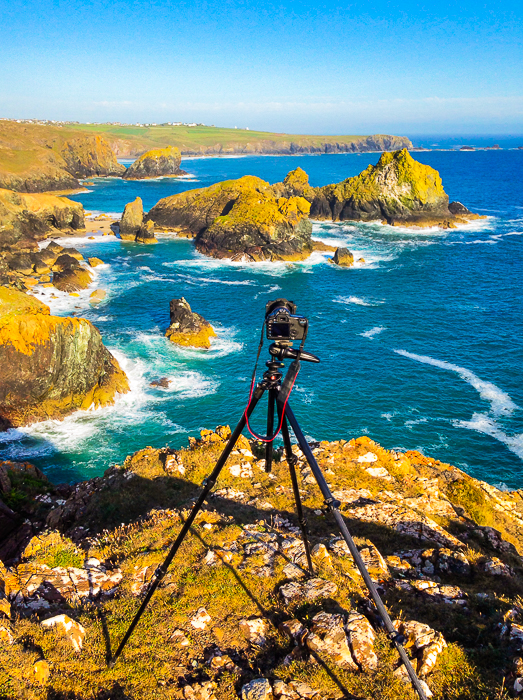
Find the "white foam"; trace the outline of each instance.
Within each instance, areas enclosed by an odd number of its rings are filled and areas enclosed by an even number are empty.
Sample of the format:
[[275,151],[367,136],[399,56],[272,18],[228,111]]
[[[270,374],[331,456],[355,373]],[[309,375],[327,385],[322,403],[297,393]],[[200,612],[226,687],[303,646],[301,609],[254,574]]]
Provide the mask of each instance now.
[[376,326],[369,330],[360,334],[363,337],[370,339],[374,338],[377,335],[381,333],[385,330],[386,330],[386,327],[380,326]]
[[333,300],[337,303],[347,304],[351,304],[370,307],[377,306],[384,303],[383,301],[370,300],[366,298],[362,298],[354,296],[347,297],[338,297]]
[[402,350],[394,350],[395,353],[421,363],[431,365],[439,368],[457,373],[460,377],[476,389],[481,397],[483,399],[491,404],[491,410],[494,415],[510,415],[515,410],[519,408],[512,400],[509,395],[504,392],[494,384],[481,379],[471,371],[467,369],[445,361],[435,359],[429,356],[425,356],[419,355]]
[[523,460],[523,433],[514,436],[510,436],[502,430],[492,417],[481,413],[474,413],[470,421],[456,420],[452,422],[455,427],[465,428],[479,432],[490,436],[507,446],[509,450]]

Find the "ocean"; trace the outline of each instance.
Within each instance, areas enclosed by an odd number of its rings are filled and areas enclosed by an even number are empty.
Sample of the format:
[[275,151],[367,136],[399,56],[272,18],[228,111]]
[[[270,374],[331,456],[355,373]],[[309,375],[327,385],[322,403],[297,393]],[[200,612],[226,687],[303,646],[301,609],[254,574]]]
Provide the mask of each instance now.
[[[396,229],[376,223],[314,223],[314,236],[332,245],[345,246],[366,263],[350,269],[337,268],[318,252],[301,264],[238,264],[206,258],[196,252],[190,241],[165,235],[153,246],[124,243],[113,237],[70,240],[86,256],[99,256],[106,264],[96,269],[95,286],[108,291],[106,300],[96,307],[89,306],[89,290],[76,298],[62,294],[52,300],[48,291],[41,298],[50,304],[52,313],[86,317],[94,323],[128,375],[132,389],[112,407],[76,413],[62,421],[49,421],[0,434],[2,458],[31,461],[57,483],[94,477],[141,447],[183,446],[203,428],[237,423],[245,407],[266,301],[284,296],[294,301],[311,322],[306,349],[322,358],[318,365],[303,363],[290,401],[307,437],[319,441],[368,435],[388,449],[415,449],[503,488],[523,488],[523,150],[465,151],[448,150],[416,152],[413,157],[439,170],[449,197],[488,217],[452,231]],[[379,153],[311,156],[258,156],[184,159],[185,178],[132,182],[109,178],[89,180],[88,191],[73,197],[92,212],[121,213],[125,204],[140,195],[147,209],[169,194],[252,173],[274,184],[298,165],[309,174],[311,185],[319,186],[355,175],[379,159]],[[183,297],[217,329],[218,337],[209,352],[180,348],[165,340],[170,299]],[[251,421],[255,430],[264,433],[265,413],[263,405]],[[168,389],[153,388],[151,382],[164,376],[172,380]],[[263,350],[258,377],[268,355]],[[438,141],[427,137],[426,146]]]

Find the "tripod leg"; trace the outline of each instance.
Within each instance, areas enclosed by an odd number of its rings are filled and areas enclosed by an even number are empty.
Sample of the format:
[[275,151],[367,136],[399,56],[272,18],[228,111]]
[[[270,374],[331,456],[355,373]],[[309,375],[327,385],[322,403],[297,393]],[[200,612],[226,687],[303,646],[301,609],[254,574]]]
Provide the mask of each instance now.
[[[271,387],[268,391],[268,403],[267,426],[267,437],[269,438],[273,435],[274,425],[274,411],[277,391]],[[265,443],[265,472],[270,473],[272,469],[273,451],[273,442],[271,441]]]
[[406,669],[413,687],[421,700],[427,700],[426,696],[414,669],[400,641],[401,637],[395,629],[373,581],[370,576],[339,509],[340,502],[335,500],[316,460],[288,403],[284,413],[288,419],[302,451],[305,455],[320,489],[325,499],[326,504],[333,515],[357,567],[361,574],[387,631],[389,637],[395,646]]
[[[197,500],[164,561],[157,569],[139,609],[109,663],[110,667],[114,666],[141,617],[154,593],[166,574],[169,566],[188,532],[227,460],[242,431],[246,424],[245,411],[230,437],[211,474],[203,483],[203,488]],[[249,417],[266,389],[260,384],[255,389],[248,411]]]
[[314,573],[309,543],[307,533],[307,523],[303,511],[295,467],[297,460],[292,451],[292,447],[288,427],[287,420],[284,416],[282,423],[282,435],[284,443],[287,461],[289,468],[298,518],[299,523],[305,548],[308,569],[311,577]]

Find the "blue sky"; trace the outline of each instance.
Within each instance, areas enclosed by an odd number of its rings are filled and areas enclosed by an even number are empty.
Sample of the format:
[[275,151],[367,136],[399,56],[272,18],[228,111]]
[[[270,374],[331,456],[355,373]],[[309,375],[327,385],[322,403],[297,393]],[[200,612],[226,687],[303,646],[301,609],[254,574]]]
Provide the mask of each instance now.
[[113,2],[65,0],[0,0],[0,116],[76,119],[80,121],[196,121],[211,124],[296,133],[350,134],[363,133],[440,134],[523,133],[523,3],[503,2],[364,3],[208,0],[168,2],[164,0]]

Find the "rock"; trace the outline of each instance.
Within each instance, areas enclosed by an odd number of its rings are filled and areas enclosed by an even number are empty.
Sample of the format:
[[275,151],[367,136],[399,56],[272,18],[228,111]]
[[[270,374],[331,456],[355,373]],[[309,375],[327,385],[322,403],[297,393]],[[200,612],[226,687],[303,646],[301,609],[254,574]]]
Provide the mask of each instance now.
[[392,623],[396,630],[405,638],[404,647],[407,649],[412,648],[418,659],[417,668],[418,675],[425,677],[431,672],[435,665],[439,654],[447,645],[443,635],[433,629],[428,625],[414,621],[405,621],[397,620]]
[[246,176],[239,179],[218,183],[207,188],[185,192],[160,200],[148,213],[147,220],[152,220],[156,226],[194,235],[197,249],[204,254],[219,258],[229,258],[239,261],[282,260],[301,260],[307,258],[313,250],[311,239],[312,225],[308,219],[310,204],[302,197],[277,197],[272,187],[258,177]]
[[447,228],[453,226],[453,222],[479,217],[459,210],[459,217],[449,209],[448,197],[444,191],[439,173],[432,168],[413,159],[405,148],[394,152],[383,153],[377,165],[371,165],[358,176],[348,178],[342,182],[315,189],[315,195],[311,202],[310,216],[314,219],[331,219],[335,221],[354,220],[383,220],[390,224],[402,225],[429,226],[437,225]]
[[95,304],[99,303],[105,299],[107,295],[106,291],[102,289],[98,289],[93,291],[90,295],[90,302],[91,304]]
[[61,271],[53,273],[53,285],[62,292],[74,292],[85,289],[92,283],[92,276],[88,269],[79,265],[71,265],[70,267],[66,267]]
[[384,479],[388,481],[392,481],[393,479],[388,471],[383,467],[365,468],[365,471],[371,476],[375,478],[379,478]]
[[5,646],[14,644],[14,638],[10,629],[6,624],[0,624],[0,646]]
[[59,627],[63,630],[70,641],[75,651],[77,652],[81,651],[86,631],[82,625],[65,614],[62,614],[42,621],[42,626],[46,628]]
[[332,260],[333,263],[339,266],[345,267],[349,267],[353,266],[354,262],[354,257],[352,253],[346,248],[337,248],[333,257]]
[[304,599],[310,601],[319,598],[333,596],[337,590],[337,585],[333,582],[315,578],[302,583],[296,582],[291,582],[280,587],[280,592],[286,604],[293,603],[300,599]]
[[50,673],[50,668],[48,663],[45,659],[41,659],[35,663],[33,667],[33,671],[35,682],[41,685],[45,685],[49,679]]
[[306,640],[307,647],[312,651],[329,656],[335,664],[343,668],[351,670],[359,670],[352,657],[347,638],[343,624],[343,616],[320,612],[313,618],[311,631]]
[[212,681],[205,681],[200,684],[196,683],[184,686],[183,693],[186,700],[216,700],[215,691],[217,687],[216,683]]
[[172,382],[171,380],[165,377],[164,377],[157,380],[153,380],[149,385],[153,387],[164,388],[168,389]]
[[473,213],[465,207],[462,203],[456,201],[449,203],[448,209],[451,213],[457,216],[467,216]]
[[210,339],[217,336],[211,325],[200,315],[192,311],[188,302],[183,297],[180,299],[173,299],[170,303],[170,325],[165,334],[168,339],[177,344],[186,346],[209,349],[211,345]]
[[203,630],[212,619],[210,615],[207,613],[206,609],[202,607],[191,617],[189,621],[192,627]]
[[314,546],[312,550],[311,555],[319,562],[329,565],[331,564],[331,557],[325,545],[321,543]]
[[357,461],[359,463],[371,463],[375,462],[379,459],[378,458],[376,454],[371,452],[368,452],[363,455],[358,456]]
[[80,133],[79,135],[69,139],[60,147],[60,154],[65,162],[67,171],[77,178],[83,178],[93,176],[101,176],[122,175],[125,171],[125,166],[118,163],[115,155],[106,139],[100,135]]
[[348,634],[351,648],[354,659],[361,668],[365,670],[377,670],[378,662],[377,656],[374,650],[374,645],[375,633],[369,621],[364,615],[354,612],[350,614],[344,628]]
[[266,642],[266,637],[268,629],[267,622],[261,618],[245,620],[240,620],[239,626],[242,633],[248,641],[262,647]]
[[126,204],[119,226],[119,235],[122,240],[135,241],[137,236],[141,229],[143,224],[143,204],[140,197],[136,197],[135,201]]
[[38,251],[38,246],[37,242],[51,235],[55,232],[74,231],[85,228],[83,206],[66,198],[47,194],[20,194],[8,190],[0,189],[0,252],[6,252],[11,251],[17,255],[23,252]]
[[72,248],[64,248],[62,253],[63,255],[67,255],[78,261],[83,261],[84,259],[83,255],[76,249],[71,247]]
[[513,577],[514,573],[512,569],[507,565],[502,562],[499,558],[495,557],[490,560],[486,561],[483,565],[483,570],[488,574],[495,576],[500,576]]
[[171,640],[176,644],[182,647],[190,646],[190,641],[182,630],[178,629],[173,632],[171,636]]
[[258,678],[242,686],[241,691],[241,696],[242,700],[271,700],[272,696],[272,689],[269,681],[265,678]]
[[129,389],[127,378],[115,359],[104,346],[99,332],[90,322],[84,319],[51,316],[48,307],[36,299],[14,290],[0,287],[0,419],[14,426],[26,425],[38,420],[62,417],[76,410],[113,404],[117,393],[126,393]]
[[171,146],[164,148],[150,150],[143,154],[126,169],[123,175],[123,179],[130,180],[135,180],[160,177],[174,177],[186,174],[180,167],[181,161],[181,154],[178,148]]
[[96,267],[104,264],[104,262],[100,259],[96,257],[90,257],[89,259],[88,257],[88,262],[91,267]]
[[155,236],[154,225],[152,221],[148,221],[142,225],[136,235],[136,242],[147,244],[156,243],[158,242]]
[[302,644],[304,640],[307,635],[307,630],[303,624],[299,620],[295,619],[291,619],[280,624],[279,629],[291,639],[298,644]]

